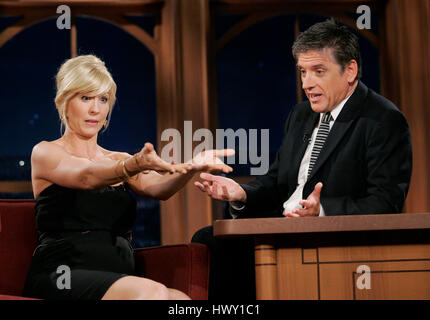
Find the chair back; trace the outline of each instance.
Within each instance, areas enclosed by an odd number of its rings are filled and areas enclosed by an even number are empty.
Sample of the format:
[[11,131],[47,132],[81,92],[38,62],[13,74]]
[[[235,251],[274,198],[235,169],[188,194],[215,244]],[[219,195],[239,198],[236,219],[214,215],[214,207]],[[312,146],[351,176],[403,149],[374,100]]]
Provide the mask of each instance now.
[[5,295],[21,296],[23,290],[26,277],[30,266],[32,254],[37,245],[37,236],[35,224],[35,213],[34,208],[35,204],[35,200],[10,200],[0,199],[0,294]]
[[[19,298],[22,294],[26,278],[30,265],[32,256],[37,244],[37,238],[34,200],[10,200],[0,199],[0,300]],[[208,295],[209,265],[209,254],[208,249],[205,245],[191,243],[187,244],[135,249],[136,268],[139,274],[145,275],[151,279],[162,282],[168,286],[181,290],[194,299],[207,299]]]

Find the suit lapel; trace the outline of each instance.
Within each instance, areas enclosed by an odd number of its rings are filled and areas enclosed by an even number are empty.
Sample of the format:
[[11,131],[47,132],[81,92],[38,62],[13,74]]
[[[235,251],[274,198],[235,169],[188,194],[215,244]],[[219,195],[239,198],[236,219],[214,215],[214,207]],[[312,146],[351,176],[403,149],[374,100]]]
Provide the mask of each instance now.
[[303,121],[302,124],[297,131],[297,136],[295,140],[293,151],[292,166],[292,173],[294,173],[290,176],[295,178],[294,186],[297,182],[298,173],[303,157],[308,145],[308,141],[304,141],[305,133],[310,140],[313,131],[318,122],[320,117],[320,113],[313,112],[309,105],[310,112]]
[[354,121],[358,116],[363,104],[364,100],[367,95],[367,87],[363,83],[359,82],[355,91],[344,106],[341,112],[335,122],[331,130],[315,164],[311,174],[308,179],[308,182],[322,166],[339,143],[347,131]]

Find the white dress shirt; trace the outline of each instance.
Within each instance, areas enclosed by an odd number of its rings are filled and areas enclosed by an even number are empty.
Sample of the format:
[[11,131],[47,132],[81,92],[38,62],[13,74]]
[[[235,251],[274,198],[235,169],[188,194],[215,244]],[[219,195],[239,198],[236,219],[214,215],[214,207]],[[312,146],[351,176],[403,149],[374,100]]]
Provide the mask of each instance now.
[[[308,175],[309,166],[313,147],[315,143],[317,132],[322,120],[324,113],[320,113],[320,119],[318,125],[314,129],[311,138],[305,153],[302,160],[299,170],[297,185],[296,189],[289,199],[283,203],[284,211],[288,212],[292,212],[293,209],[300,209],[304,208],[298,203],[302,200],[302,195],[303,189],[307,181]],[[331,115],[333,119],[329,124],[331,130],[332,127],[337,118],[346,102],[349,99],[350,95],[343,100],[331,111]],[[321,204],[319,216],[325,216],[325,212]]]
[[[287,201],[283,203],[284,211],[288,212],[292,212],[293,209],[300,209],[304,208],[298,203],[302,200],[302,192],[307,180],[309,167],[311,156],[312,151],[315,143],[317,132],[322,120],[324,113],[321,113],[319,123],[314,129],[309,143],[300,165],[297,184],[296,190],[294,192]],[[331,130],[332,127],[345,104],[353,92],[343,100],[331,111],[331,115],[333,119],[329,125]],[[242,210],[247,204],[239,206],[234,204],[230,202],[231,207],[236,210]],[[325,216],[325,212],[321,204],[319,216]],[[230,209],[230,212],[233,218],[237,217]]]
[[[322,121],[324,113],[320,113],[320,119],[317,126],[315,127],[310,140],[304,156],[301,163],[300,162],[299,174],[297,177],[297,185],[296,189],[288,200],[283,203],[284,211],[291,212],[295,209],[300,209],[304,208],[298,203],[302,200],[303,189],[305,185],[308,178],[309,164],[311,160],[312,149],[313,149],[317,135],[318,129]],[[344,99],[330,112],[333,119],[330,123],[330,131],[332,127],[343,108],[343,107],[350,97],[354,91],[349,96]],[[245,208],[246,204],[238,206],[230,202],[231,207],[236,210],[241,210]],[[324,208],[320,204],[320,211],[319,216],[325,216]],[[230,211],[233,218],[237,218],[237,215]]]

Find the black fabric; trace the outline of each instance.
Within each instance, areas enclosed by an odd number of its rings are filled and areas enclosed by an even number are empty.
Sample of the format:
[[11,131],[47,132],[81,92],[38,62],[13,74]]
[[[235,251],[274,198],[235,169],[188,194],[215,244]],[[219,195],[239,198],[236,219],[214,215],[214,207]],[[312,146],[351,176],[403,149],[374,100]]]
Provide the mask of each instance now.
[[[409,188],[412,171],[412,147],[409,127],[406,118],[393,103],[366,87],[363,83],[359,82],[354,92],[345,104],[333,125],[303,190],[303,199],[307,198],[319,181],[323,183],[320,200],[326,215],[371,214],[398,213],[402,211]],[[303,137],[311,135],[321,115],[312,109],[308,100],[297,105],[292,109],[286,122],[283,141],[275,160],[267,173],[246,184],[241,185],[247,195],[245,208],[239,211],[231,209],[239,218],[264,217],[281,217],[283,212],[283,203],[290,198],[297,187],[297,178],[301,162],[307,147],[307,142]]]
[[[125,185],[113,186],[92,190],[81,190],[67,188],[54,184],[42,191],[36,200],[36,223],[39,236],[39,243],[33,255],[23,294],[25,296],[46,299],[101,299],[108,289],[114,282],[122,277],[135,274],[134,267],[133,250],[130,243],[132,230],[136,217],[136,202]],[[57,285],[57,279],[61,282],[64,272],[62,265],[71,269],[71,282],[70,289]]]
[[210,255],[210,272],[208,298],[210,300],[236,301],[239,300],[255,300],[256,298],[254,261],[253,240],[248,238],[226,239],[217,238],[213,236],[213,226],[209,226],[198,230],[193,236],[191,242],[200,243],[204,244],[208,247]]

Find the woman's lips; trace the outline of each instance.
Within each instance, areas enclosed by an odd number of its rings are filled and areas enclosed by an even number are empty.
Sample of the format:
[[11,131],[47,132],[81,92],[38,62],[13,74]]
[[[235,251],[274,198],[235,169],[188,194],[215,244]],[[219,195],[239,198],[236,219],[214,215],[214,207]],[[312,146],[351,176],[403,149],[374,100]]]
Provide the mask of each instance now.
[[90,126],[97,126],[99,122],[100,121],[92,120],[86,120],[85,122]]

